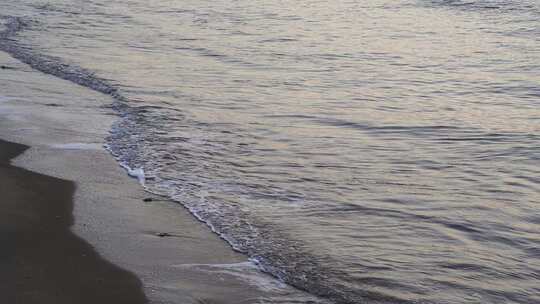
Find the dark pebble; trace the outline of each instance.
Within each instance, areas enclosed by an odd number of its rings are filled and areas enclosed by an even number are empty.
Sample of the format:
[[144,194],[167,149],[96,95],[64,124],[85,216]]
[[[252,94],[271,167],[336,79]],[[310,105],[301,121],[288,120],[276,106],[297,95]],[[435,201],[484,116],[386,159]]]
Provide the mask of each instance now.
[[151,202],[154,200],[151,198],[144,198],[143,201],[146,202]]

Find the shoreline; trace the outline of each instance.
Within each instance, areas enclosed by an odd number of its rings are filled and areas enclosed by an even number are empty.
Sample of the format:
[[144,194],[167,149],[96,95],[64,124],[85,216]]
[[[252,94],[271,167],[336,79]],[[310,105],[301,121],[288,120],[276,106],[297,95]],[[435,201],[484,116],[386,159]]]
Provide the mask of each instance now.
[[[287,285],[260,271],[246,256],[234,251],[228,244],[197,219],[183,207],[169,200],[154,196],[144,191],[135,179],[129,177],[109,152],[103,148],[104,140],[117,116],[108,106],[113,102],[111,97],[37,71],[0,51],[0,63],[11,68],[0,70],[0,138],[10,142],[26,145],[31,148],[11,161],[14,166],[53,178],[72,181],[75,186],[73,197],[73,214],[74,222],[71,231],[78,237],[84,240],[105,260],[136,275],[142,283],[143,290],[150,303],[259,303],[264,301],[307,303],[320,303],[321,300]],[[154,198],[148,203],[143,199]]]

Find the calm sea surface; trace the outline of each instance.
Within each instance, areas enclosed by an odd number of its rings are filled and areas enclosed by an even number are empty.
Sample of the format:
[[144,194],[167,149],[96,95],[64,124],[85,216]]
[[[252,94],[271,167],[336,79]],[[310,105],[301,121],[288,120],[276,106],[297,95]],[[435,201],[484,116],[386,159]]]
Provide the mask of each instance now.
[[228,241],[260,263],[262,268],[292,285],[340,303],[540,303],[540,0],[470,1],[373,0],[359,1],[177,0],[82,0],[20,1],[0,0],[0,16],[8,30],[0,36],[0,48],[41,70],[111,94],[118,98],[114,107],[122,117],[108,140],[110,148],[122,163],[145,171],[148,190],[171,196],[209,224]]

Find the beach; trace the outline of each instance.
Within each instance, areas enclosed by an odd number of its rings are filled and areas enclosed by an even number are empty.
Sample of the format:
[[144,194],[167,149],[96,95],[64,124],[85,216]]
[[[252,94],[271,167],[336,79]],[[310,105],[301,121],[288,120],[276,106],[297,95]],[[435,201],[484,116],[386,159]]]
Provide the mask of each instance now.
[[1,216],[2,254],[0,265],[4,265],[0,277],[2,284],[2,296],[9,303],[147,303],[141,288],[141,284],[136,276],[102,259],[89,244],[71,232],[69,228],[72,224],[73,195],[76,185],[72,182],[36,173],[9,165],[9,160],[24,152],[28,147],[21,145],[0,141],[0,183],[3,195],[1,207],[2,211]]
[[176,203],[144,191],[137,179],[129,177],[103,146],[108,129],[115,118],[108,106],[109,98],[65,81],[37,72],[4,54],[0,54],[0,64],[11,67],[0,71],[1,94],[0,105],[0,175],[2,199],[1,229],[2,241],[2,294],[12,303],[257,303],[262,299],[291,298],[302,293],[262,273],[244,255],[234,252],[228,244]]
[[[4,182],[5,192],[13,191],[22,206],[41,207],[38,201],[21,198],[26,191],[48,203],[58,201],[64,221],[42,220],[64,232],[62,242],[74,248],[72,255],[88,250],[92,268],[105,267],[109,283],[128,289],[140,300],[152,303],[258,303],[415,304],[540,303],[540,212],[540,120],[540,2],[536,0],[429,0],[304,1],[284,2],[264,0],[212,1],[0,0],[0,138],[6,151],[5,172],[25,172],[23,177]],[[62,251],[59,245],[33,250],[29,242],[26,251],[36,251],[34,265],[41,254],[57,257]],[[50,193],[31,185],[36,176],[60,187]],[[93,280],[103,272],[81,271],[83,280]],[[24,229],[9,217],[10,229]],[[49,210],[32,209],[35,215]]]

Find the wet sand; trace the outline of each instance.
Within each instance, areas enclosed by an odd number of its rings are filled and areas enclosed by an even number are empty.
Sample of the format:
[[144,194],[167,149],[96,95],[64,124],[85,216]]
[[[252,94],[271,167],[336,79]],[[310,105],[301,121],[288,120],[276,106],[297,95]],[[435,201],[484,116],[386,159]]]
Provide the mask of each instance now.
[[147,303],[140,280],[133,274],[116,266],[105,260],[85,241],[71,232],[70,227],[73,223],[73,195],[76,187],[73,182],[40,174],[10,165],[9,160],[25,151],[29,147],[0,140],[0,192],[2,196],[0,203],[0,244],[1,248],[0,265],[0,292],[7,303],[52,303],[56,304],[89,303],[128,303],[132,304]]

